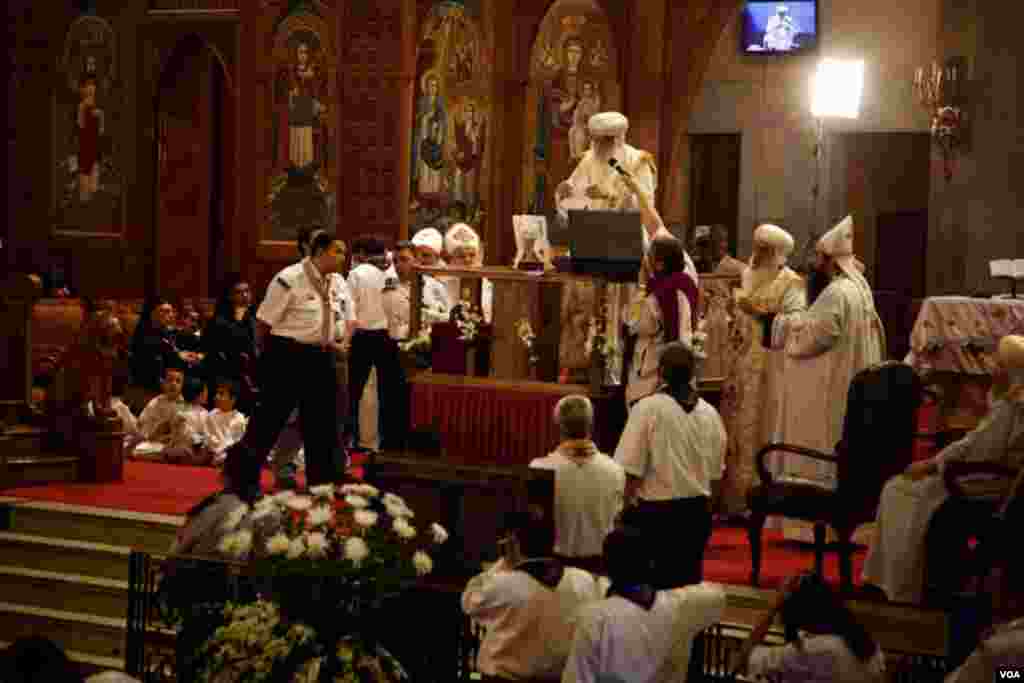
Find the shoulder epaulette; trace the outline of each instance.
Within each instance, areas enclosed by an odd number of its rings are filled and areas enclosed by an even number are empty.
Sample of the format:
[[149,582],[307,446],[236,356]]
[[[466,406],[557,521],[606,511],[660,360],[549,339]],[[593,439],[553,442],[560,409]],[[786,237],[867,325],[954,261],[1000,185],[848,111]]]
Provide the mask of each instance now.
[[291,289],[291,285],[282,277],[281,278],[280,276],[276,278],[277,282],[286,289]]

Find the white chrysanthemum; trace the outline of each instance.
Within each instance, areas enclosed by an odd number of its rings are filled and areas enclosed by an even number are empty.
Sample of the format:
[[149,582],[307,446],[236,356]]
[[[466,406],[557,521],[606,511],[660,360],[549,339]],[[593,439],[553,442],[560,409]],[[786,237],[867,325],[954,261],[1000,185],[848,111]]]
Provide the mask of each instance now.
[[355,483],[348,483],[344,484],[338,489],[342,495],[356,494],[360,491],[361,484]]
[[316,498],[334,498],[335,488],[333,484],[328,483],[312,487],[310,487],[309,491],[312,496]]
[[231,511],[225,518],[222,525],[222,529],[225,531],[234,531],[241,523],[249,511],[249,506],[243,503]]
[[284,490],[271,497],[275,502],[284,503],[298,495],[292,490]]
[[397,517],[393,523],[393,529],[402,539],[410,540],[416,536],[416,530],[404,517]]
[[355,512],[353,517],[356,524],[364,528],[369,528],[375,526],[378,520],[378,513],[370,510],[364,510],[360,509]]
[[444,528],[444,527],[437,523],[433,523],[431,526],[431,531],[435,544],[442,544],[446,542],[449,537],[448,533]]
[[354,508],[360,509],[368,507],[369,503],[365,497],[356,494],[353,494],[346,496],[345,501],[347,504]]
[[290,509],[301,512],[308,510],[312,507],[313,503],[312,499],[307,496],[296,496],[287,500],[286,504]]
[[331,508],[326,506],[318,506],[311,509],[308,514],[307,518],[310,524],[315,527],[329,523],[333,517],[334,514]]
[[358,537],[351,537],[346,540],[344,548],[345,553],[345,557],[355,565],[358,566],[369,556],[369,548],[363,539]]
[[326,556],[328,547],[328,542],[326,537],[323,533],[317,532],[306,534],[305,540],[307,548],[307,555],[318,560]]
[[267,553],[270,555],[283,555],[289,552],[290,540],[284,533],[277,533],[268,540],[266,546]]
[[297,559],[305,553],[305,545],[304,540],[301,536],[290,540],[287,555],[287,559]]
[[270,509],[276,508],[279,502],[275,496],[264,496],[257,501],[253,507],[255,510]]
[[397,518],[410,518],[414,517],[413,511],[407,506],[403,504],[398,504],[393,502],[391,503],[385,503],[386,512],[392,517]]
[[231,534],[226,535],[220,542],[218,546],[219,550],[223,553],[235,557],[242,557],[251,550],[252,546],[253,535],[251,531],[247,530],[242,530]]
[[277,514],[278,512],[276,506],[259,507],[257,506],[249,517],[249,521],[254,522],[260,520],[272,514]]
[[384,494],[381,501],[387,506],[391,506],[406,507],[407,505],[405,500],[401,497],[395,494],[389,492]]
[[418,575],[422,576],[431,572],[433,568],[433,562],[430,556],[426,553],[422,551],[416,551],[413,556],[413,565]]

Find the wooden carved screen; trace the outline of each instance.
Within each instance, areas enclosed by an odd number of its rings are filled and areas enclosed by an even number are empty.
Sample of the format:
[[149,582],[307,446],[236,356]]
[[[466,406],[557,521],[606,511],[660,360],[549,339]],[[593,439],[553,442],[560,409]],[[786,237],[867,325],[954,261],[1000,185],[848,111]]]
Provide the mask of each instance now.
[[408,138],[399,131],[407,126],[403,116],[403,95],[406,89],[402,71],[403,37],[403,0],[360,0],[343,4],[343,12],[340,70],[342,74],[342,123],[340,130],[342,200],[338,208],[342,236],[350,238],[358,234],[369,233],[398,237],[401,231],[404,202],[396,201],[403,178],[400,168],[403,141]]

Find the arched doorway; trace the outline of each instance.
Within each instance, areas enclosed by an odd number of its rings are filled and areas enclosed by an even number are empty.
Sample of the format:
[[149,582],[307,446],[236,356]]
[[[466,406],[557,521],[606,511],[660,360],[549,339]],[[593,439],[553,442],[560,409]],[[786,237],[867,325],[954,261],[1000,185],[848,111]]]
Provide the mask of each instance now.
[[225,239],[231,232],[233,193],[229,175],[233,167],[234,149],[233,139],[234,103],[230,78],[220,54],[201,38],[193,34],[184,37],[177,43],[162,67],[156,98],[156,200],[154,241],[156,290],[175,299],[212,296],[223,280],[225,268]]

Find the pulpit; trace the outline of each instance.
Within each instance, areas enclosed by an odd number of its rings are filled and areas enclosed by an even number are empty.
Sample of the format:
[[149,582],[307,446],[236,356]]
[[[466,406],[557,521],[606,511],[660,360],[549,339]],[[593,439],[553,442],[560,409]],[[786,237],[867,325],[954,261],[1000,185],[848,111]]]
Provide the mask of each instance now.
[[[622,365],[621,318],[637,289],[635,285],[613,284],[590,276],[555,272],[524,272],[518,269],[489,267],[469,270],[421,269],[417,272],[440,278],[458,277],[473,306],[480,305],[481,279],[488,278],[493,288],[493,317],[483,338],[455,346],[453,323],[435,323],[431,328],[434,366],[410,377],[411,429],[440,435],[445,460],[463,464],[524,464],[551,451],[560,439],[553,418],[554,405],[565,395],[582,394],[593,400],[595,412],[595,441],[604,452],[613,452],[626,419],[624,392],[618,370]],[[589,294],[581,299],[589,322],[582,335],[571,341],[574,351],[589,359],[589,365],[573,375],[561,371],[560,358],[567,357],[562,347],[572,335],[564,335],[562,308],[567,288],[586,288]],[[727,354],[716,365],[716,376],[698,382],[699,389],[713,401],[732,362]],[[412,288],[411,338],[423,333],[421,278],[415,277]],[[728,328],[725,302],[717,310]],[[469,349],[474,356],[462,356]]]

